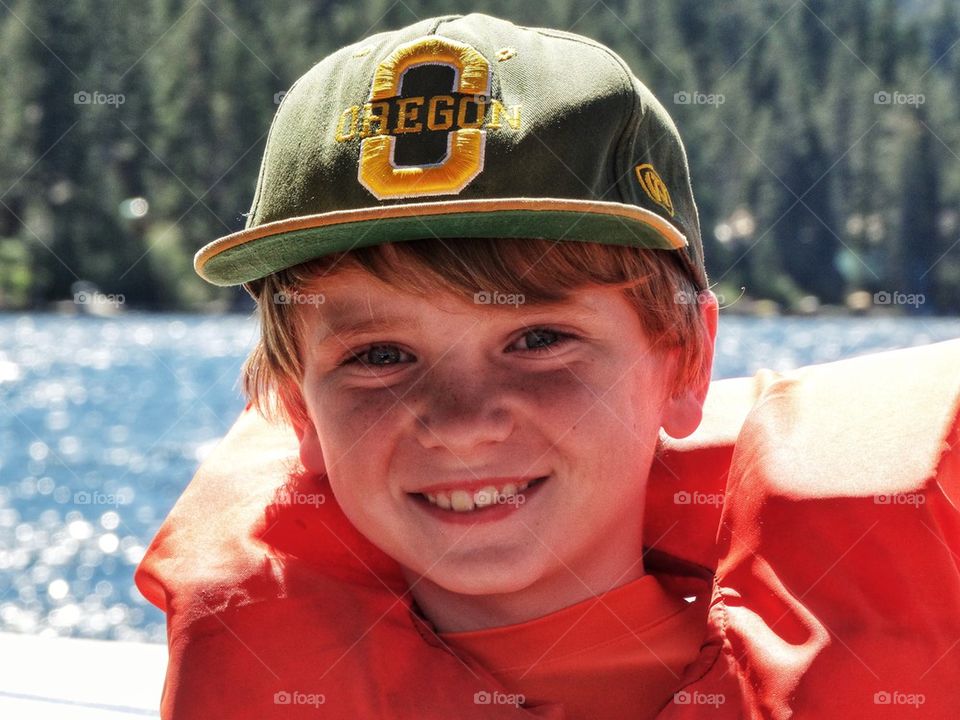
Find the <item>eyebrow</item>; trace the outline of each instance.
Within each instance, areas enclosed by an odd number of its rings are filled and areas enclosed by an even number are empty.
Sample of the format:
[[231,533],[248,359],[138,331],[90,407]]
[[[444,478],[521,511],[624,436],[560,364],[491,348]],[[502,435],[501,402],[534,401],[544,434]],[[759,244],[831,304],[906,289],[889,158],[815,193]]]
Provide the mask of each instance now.
[[[324,317],[321,321],[325,329],[317,340],[318,344],[324,343],[340,335],[356,335],[368,332],[382,331],[401,327],[405,328],[422,329],[424,325],[423,319],[415,315],[411,316],[400,314],[383,314],[372,317],[358,315],[359,303],[352,301],[347,302],[330,300],[324,304],[330,317]],[[593,320],[601,315],[598,311],[581,305],[560,301],[559,302],[539,303],[519,306],[521,316],[553,311],[567,313],[580,320]]]
[[322,344],[340,335],[357,334],[387,330],[393,327],[402,326],[420,328],[423,323],[421,318],[387,314],[372,316],[365,316],[359,315],[363,304],[354,300],[329,300],[324,303],[324,316],[320,318],[324,329],[317,340],[318,344]]
[[335,317],[329,320],[325,319],[323,323],[325,330],[319,338],[319,342],[323,343],[334,337],[341,335],[381,331],[400,326],[419,328],[423,325],[422,319],[416,317],[398,316],[384,316],[357,318],[347,315]]

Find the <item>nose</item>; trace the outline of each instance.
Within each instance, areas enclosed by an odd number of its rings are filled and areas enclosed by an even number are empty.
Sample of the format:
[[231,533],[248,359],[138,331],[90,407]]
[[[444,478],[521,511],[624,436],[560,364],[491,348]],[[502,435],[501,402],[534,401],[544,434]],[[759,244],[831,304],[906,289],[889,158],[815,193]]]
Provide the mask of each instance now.
[[458,369],[441,370],[435,366],[423,377],[414,404],[416,415],[416,435],[423,448],[445,448],[455,454],[465,454],[484,444],[501,442],[507,439],[513,430],[514,420],[507,401],[508,390],[493,373],[462,366]]

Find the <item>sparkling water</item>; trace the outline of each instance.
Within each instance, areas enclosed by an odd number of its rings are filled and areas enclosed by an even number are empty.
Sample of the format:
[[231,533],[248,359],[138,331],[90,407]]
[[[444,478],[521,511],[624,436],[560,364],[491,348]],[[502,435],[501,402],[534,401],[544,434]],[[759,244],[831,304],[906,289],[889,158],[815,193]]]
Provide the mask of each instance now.
[[[146,602],[133,583],[133,573],[155,532],[203,458],[228,429],[245,404],[237,385],[241,364],[257,338],[256,323],[247,316],[129,315],[112,318],[72,317],[0,314],[0,630],[51,635],[164,642],[164,614]],[[834,318],[747,318],[723,315],[718,336],[714,378],[743,376],[765,367],[779,371],[886,349],[932,343],[960,336],[960,319]]]

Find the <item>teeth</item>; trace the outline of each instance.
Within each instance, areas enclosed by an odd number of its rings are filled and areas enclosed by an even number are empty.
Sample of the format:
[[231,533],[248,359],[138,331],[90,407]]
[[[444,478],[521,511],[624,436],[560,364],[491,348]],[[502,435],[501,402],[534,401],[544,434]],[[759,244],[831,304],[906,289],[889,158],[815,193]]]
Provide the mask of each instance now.
[[450,496],[450,500],[452,509],[458,512],[464,512],[474,510],[474,503],[470,494],[463,490],[455,490]]
[[451,493],[441,492],[424,494],[429,502],[443,509],[458,512],[469,512],[491,506],[517,495],[529,487],[532,481],[519,484],[509,483],[499,489],[494,486],[486,486],[476,491],[472,494],[463,490],[456,490]]

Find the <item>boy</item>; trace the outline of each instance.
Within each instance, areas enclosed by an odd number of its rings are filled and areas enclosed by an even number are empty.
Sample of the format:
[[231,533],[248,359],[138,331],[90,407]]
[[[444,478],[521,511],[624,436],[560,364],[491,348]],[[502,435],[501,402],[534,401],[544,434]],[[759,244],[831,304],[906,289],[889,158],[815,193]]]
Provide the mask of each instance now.
[[[704,416],[717,323],[717,300],[709,290],[683,145],[666,111],[614,53],[587,38],[474,15],[436,18],[368,38],[325,59],[290,88],[274,120],[246,230],[213,242],[196,254],[197,271],[216,285],[243,284],[258,302],[263,336],[243,371],[250,404],[277,422],[266,424],[249,408],[173,509],[137,573],[140,590],[168,613],[170,663],[163,701],[163,717],[643,718],[878,715],[910,709],[945,718],[960,696],[946,681],[960,668],[960,588],[957,515],[957,344],[916,352],[716,386]],[[854,412],[864,378],[897,372],[909,363],[924,377],[883,398],[910,422],[879,438],[862,429],[867,414]],[[909,572],[885,553],[904,541],[923,572]],[[913,503],[877,503],[893,493],[912,493]],[[795,544],[815,530],[817,548]],[[849,484],[851,463],[867,473]]]

